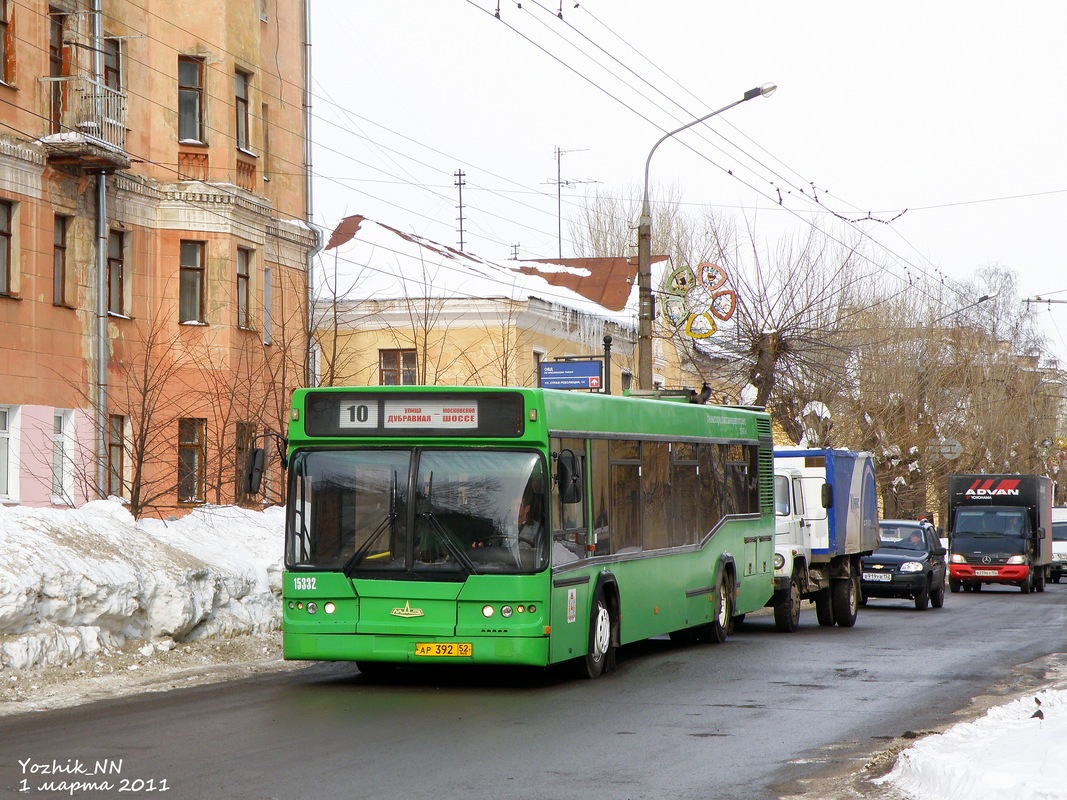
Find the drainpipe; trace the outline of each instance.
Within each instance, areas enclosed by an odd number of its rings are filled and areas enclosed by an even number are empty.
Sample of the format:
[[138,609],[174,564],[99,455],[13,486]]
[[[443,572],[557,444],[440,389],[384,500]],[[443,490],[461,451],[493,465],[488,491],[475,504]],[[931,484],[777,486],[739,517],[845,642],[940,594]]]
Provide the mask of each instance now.
[[[97,493],[100,498],[107,498],[108,490],[107,451],[108,439],[108,388],[107,384],[108,366],[107,315],[108,310],[107,273],[107,255],[108,233],[106,206],[106,171],[97,172],[96,193],[96,314],[95,338],[97,369],[96,390],[96,430],[97,434],[96,473]],[[93,78],[97,85],[97,106],[98,119],[103,119],[103,99],[99,90],[103,83],[102,36],[102,17],[101,0],[93,0],[92,6],[93,22]]]
[[305,0],[304,6],[305,12],[304,87],[305,136],[306,220],[316,241],[307,256],[306,277],[307,305],[307,332],[308,339],[305,354],[305,383],[310,385],[313,372],[310,363],[313,351],[312,343],[315,325],[314,306],[314,261],[323,248],[323,238],[320,230],[314,225],[313,218],[312,137],[311,138],[312,114],[311,70],[312,66],[311,49],[311,0]]

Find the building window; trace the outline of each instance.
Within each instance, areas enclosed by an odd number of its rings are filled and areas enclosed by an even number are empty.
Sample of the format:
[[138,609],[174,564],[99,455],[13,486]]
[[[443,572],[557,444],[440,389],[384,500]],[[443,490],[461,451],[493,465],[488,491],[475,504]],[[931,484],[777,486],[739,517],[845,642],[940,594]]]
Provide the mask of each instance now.
[[204,242],[182,241],[180,245],[180,286],[179,309],[180,322],[204,322]]
[[249,150],[249,89],[251,78],[250,74],[237,70],[235,74],[236,140],[237,147],[243,150]]
[[267,4],[268,0],[257,0],[259,9],[259,14],[261,21],[268,22],[268,15]]
[[57,215],[54,219],[54,247],[53,270],[53,305],[60,306],[66,305],[65,291],[67,272],[67,218]]
[[50,133],[60,133],[64,98],[65,94],[63,81],[56,80],[66,75],[63,36],[67,16],[51,6],[49,10],[50,28],[49,55],[49,77],[55,79],[49,82],[50,90]]
[[533,363],[533,381],[532,386],[537,387],[541,386],[541,365],[544,360],[546,352],[536,349],[532,351]]
[[620,386],[620,393],[626,393],[631,391],[633,382],[633,374],[627,371],[623,371],[621,375]]
[[392,349],[390,350],[380,350],[380,368],[379,383],[384,386],[391,385],[415,385],[417,381],[416,372],[417,359],[415,349]]
[[178,503],[203,503],[206,495],[205,477],[206,473],[206,420],[202,419],[185,418],[179,420],[178,465]]
[[108,291],[108,313],[124,315],[124,233],[116,231],[110,231],[108,242],[107,275]]
[[13,70],[9,68],[8,60],[13,57],[15,51],[11,39],[10,16],[10,5],[9,0],[0,0],[0,80],[6,83],[10,81]]
[[239,421],[236,424],[235,439],[236,465],[235,488],[235,501],[239,504],[251,502],[252,496],[244,492],[244,482],[247,465],[248,455],[254,445],[255,429],[254,423]]
[[54,416],[52,442],[52,490],[53,502],[69,502],[71,494],[72,480],[68,442],[70,432],[71,412],[67,411],[56,410]]
[[117,92],[122,90],[121,61],[121,40],[116,38],[104,38],[102,47],[103,53],[103,77],[105,86]]
[[260,155],[261,159],[261,169],[265,180],[269,181],[272,170],[270,132],[270,125],[269,106],[264,102],[261,106],[262,148]]
[[263,271],[263,341],[265,345],[272,345],[272,296],[273,292],[272,281],[272,272],[269,267],[265,267]]
[[11,446],[11,436],[12,414],[10,409],[6,407],[0,407],[0,498],[11,498],[10,483],[12,472],[10,468]]
[[244,248],[237,248],[237,322],[239,328],[249,328],[249,266],[251,259],[251,251]]
[[125,497],[124,476],[124,457],[125,447],[124,443],[125,423],[125,417],[118,415],[109,415],[108,422],[108,447],[107,454],[108,486],[108,496]]
[[203,63],[200,59],[185,57],[178,57],[178,136],[180,141],[200,143],[204,142],[203,109],[202,101],[203,93]]
[[11,203],[0,201],[0,295],[11,295],[12,234],[13,207]]

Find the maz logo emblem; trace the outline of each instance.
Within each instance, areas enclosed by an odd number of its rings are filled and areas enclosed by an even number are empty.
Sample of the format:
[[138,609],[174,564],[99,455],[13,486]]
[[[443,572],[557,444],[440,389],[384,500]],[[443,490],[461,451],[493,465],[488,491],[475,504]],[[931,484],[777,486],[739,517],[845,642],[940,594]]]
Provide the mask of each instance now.
[[420,617],[424,615],[422,608],[416,608],[412,609],[408,600],[403,608],[393,608],[390,614],[395,616],[407,618],[414,617]]

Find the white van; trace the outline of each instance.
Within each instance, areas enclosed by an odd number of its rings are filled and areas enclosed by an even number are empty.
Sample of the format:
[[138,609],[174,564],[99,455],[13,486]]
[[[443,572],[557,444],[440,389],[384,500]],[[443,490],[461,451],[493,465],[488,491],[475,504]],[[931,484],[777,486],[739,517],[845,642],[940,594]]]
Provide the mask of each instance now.
[[1053,507],[1052,512],[1053,542],[1053,558],[1049,568],[1050,570],[1049,576],[1053,583],[1059,583],[1061,575],[1067,574],[1067,507]]

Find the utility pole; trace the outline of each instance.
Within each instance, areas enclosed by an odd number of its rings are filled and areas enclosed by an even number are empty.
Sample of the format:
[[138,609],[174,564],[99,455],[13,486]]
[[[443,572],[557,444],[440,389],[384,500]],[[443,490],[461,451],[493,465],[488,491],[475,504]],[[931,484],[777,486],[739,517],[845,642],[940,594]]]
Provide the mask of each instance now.
[[458,170],[454,175],[456,179],[454,185],[458,187],[459,195],[459,215],[458,219],[459,223],[459,240],[458,244],[460,252],[464,252],[463,204],[462,189],[465,184],[463,180],[465,174],[462,170]]
[[519,251],[520,243],[515,243],[511,245],[512,251],[511,260],[518,260],[519,256]]

